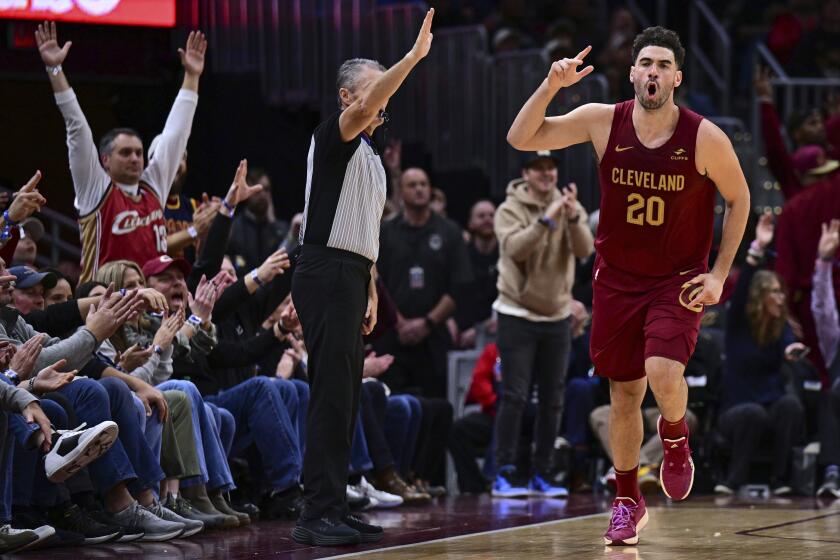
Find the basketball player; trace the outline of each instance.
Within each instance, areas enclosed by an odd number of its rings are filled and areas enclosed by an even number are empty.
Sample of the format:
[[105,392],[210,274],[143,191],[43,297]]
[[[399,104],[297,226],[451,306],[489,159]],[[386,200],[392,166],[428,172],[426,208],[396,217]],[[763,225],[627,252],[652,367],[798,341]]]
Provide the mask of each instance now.
[[[673,92],[681,83],[685,52],[676,33],[661,27],[645,28],[634,40],[629,78],[634,87],[635,98],[615,105],[586,104],[563,116],[545,117],[546,107],[560,88],[573,85],[593,71],[593,65],[577,70],[592,47],[587,47],[574,58],[554,62],[547,77],[518,114],[507,136],[511,145],[520,150],[558,149],[584,142],[592,142],[598,159],[601,189],[600,222],[595,242],[597,255],[593,276],[593,309],[590,351],[597,374],[610,379],[611,395],[610,436],[618,489],[604,543],[614,545],[634,545],[649,517],[636,480],[643,429],[640,405],[649,383],[661,413],[657,428],[665,450],[660,475],[663,491],[674,500],[686,499],[692,487],[694,471],[685,419],[688,388],[683,378],[684,367],[694,349],[704,306],[717,303],[748,219],[750,199],[745,179],[728,137],[717,127],[692,111],[674,105]],[[715,186],[727,203],[719,255],[710,272],[707,263],[712,240]]]
[[106,133],[100,141],[98,153],[91,130],[62,68],[72,42],[59,46],[55,22],[45,22],[36,30],[36,41],[55,95],[56,102],[65,120],[70,167],[75,193],[75,206],[79,214],[80,232],[82,247],[82,282],[92,279],[99,266],[110,261],[124,259],[141,264],[167,253],[167,232],[163,208],[186,147],[198,99],[198,84],[204,66],[207,41],[201,32],[190,32],[185,48],[178,50],[185,73],[182,87],[175,100],[152,158],[144,166],[143,145],[137,132],[128,128],[117,128]]

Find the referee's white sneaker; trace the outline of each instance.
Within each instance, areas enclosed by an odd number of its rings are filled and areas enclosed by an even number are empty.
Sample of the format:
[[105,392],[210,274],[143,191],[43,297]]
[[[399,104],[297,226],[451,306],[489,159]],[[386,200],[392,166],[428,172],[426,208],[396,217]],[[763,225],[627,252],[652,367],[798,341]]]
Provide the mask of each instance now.
[[[91,462],[98,458],[112,446],[118,435],[118,425],[112,421],[104,421],[91,428],[85,429],[85,423],[72,430],[59,430],[53,434],[58,436],[45,458],[45,467],[47,478],[52,482],[57,483],[65,481]],[[43,440],[43,434],[38,439]]]
[[383,491],[377,489],[362,476],[359,484],[353,487],[356,491],[369,498],[371,502],[377,504],[372,507],[380,508],[390,508],[397,507],[403,504],[403,497]]

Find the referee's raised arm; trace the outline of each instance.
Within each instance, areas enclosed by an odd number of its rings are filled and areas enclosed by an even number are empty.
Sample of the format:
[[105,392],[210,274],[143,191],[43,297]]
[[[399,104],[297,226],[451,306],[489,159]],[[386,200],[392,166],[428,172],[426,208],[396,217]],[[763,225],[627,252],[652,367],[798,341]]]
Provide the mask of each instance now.
[[375,60],[356,58],[345,61],[338,70],[337,83],[339,110],[325,118],[314,130],[307,158],[307,180],[298,259],[292,282],[292,299],[300,321],[309,357],[310,398],[307,437],[303,461],[304,505],[292,536],[296,542],[321,546],[373,542],[381,539],[384,531],[349,512],[346,495],[350,449],[357,420],[365,355],[363,337],[373,329],[376,319],[377,294],[373,270],[380,249],[380,223],[386,198],[386,175],[372,132],[387,120],[386,105],[413,67],[428,54],[432,39],[431,28],[434,10],[429,9],[412,50],[388,70]]
[[383,114],[388,100],[397,90],[415,65],[427,55],[430,49],[433,36],[431,32],[431,27],[435,8],[431,8],[426,15],[413,48],[404,57],[385,72],[367,88],[356,95],[346,109],[342,112],[339,122],[342,140],[346,142],[351,140],[367,129],[373,123],[377,126],[383,122]]

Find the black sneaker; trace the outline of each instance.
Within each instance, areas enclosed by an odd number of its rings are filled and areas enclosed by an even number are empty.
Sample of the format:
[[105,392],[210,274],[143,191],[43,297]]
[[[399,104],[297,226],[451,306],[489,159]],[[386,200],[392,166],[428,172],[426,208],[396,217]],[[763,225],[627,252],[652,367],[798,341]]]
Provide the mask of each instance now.
[[17,529],[28,529],[33,530],[42,529],[48,527],[54,530],[52,534],[27,548],[69,547],[83,545],[85,536],[78,532],[65,530],[54,526],[54,524],[46,519],[41,513],[33,508],[27,507],[22,508],[14,508],[12,516],[12,526]]
[[342,518],[342,521],[349,527],[359,532],[360,536],[360,541],[364,543],[371,542],[377,542],[382,539],[384,532],[382,527],[370,524],[360,515],[349,513]]
[[261,517],[266,520],[277,519],[284,519],[291,520],[296,519],[300,516],[302,500],[302,496],[299,486],[296,485],[284,491],[274,491],[265,495],[260,504],[259,509]]
[[359,531],[350,527],[340,520],[324,518],[309,520],[298,520],[296,527],[292,530],[292,539],[299,543],[320,546],[335,546],[357,544],[362,540]]
[[348,495],[347,502],[348,507],[352,512],[357,512],[362,511],[366,509],[370,506],[371,502],[370,498],[366,496],[361,496],[357,498],[350,498]]
[[82,534],[84,538],[84,544],[98,544],[118,540],[123,534],[121,527],[111,524],[102,523],[89,515],[76,505],[68,503],[53,509],[48,516],[51,525],[55,528]]
[[[138,540],[144,537],[145,533],[142,529],[135,527],[124,527],[120,527],[122,535],[114,542],[124,543]],[[92,520],[107,526],[114,524],[112,518],[105,512],[101,510],[88,510],[85,512]]]

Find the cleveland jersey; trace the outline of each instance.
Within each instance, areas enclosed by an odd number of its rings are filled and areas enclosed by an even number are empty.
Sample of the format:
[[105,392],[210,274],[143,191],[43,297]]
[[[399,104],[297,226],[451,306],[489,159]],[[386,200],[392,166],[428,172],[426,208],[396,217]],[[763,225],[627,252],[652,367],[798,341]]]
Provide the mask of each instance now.
[[595,246],[597,252],[609,266],[637,276],[658,277],[690,272],[706,272],[713,234],[715,187],[711,180],[697,171],[695,161],[697,133],[703,117],[680,106],[677,126],[671,138],[659,148],[649,150],[638,139],[631,119],[635,99],[616,104],[608,143],[599,167],[601,193],[600,216]]
[[[164,209],[164,216],[168,235],[176,233],[187,229],[192,225],[194,213],[198,206],[198,201],[183,194],[171,194],[167,199],[166,205]],[[171,257],[182,257],[186,256],[190,263],[194,261],[193,243],[186,250],[171,253]]]
[[151,259],[166,253],[167,247],[166,237],[167,232],[161,203],[149,185],[141,181],[136,196],[130,196],[112,182],[95,210],[79,218],[82,252],[82,265],[81,282],[92,280],[101,265],[114,260],[130,260],[142,267],[144,263]]

